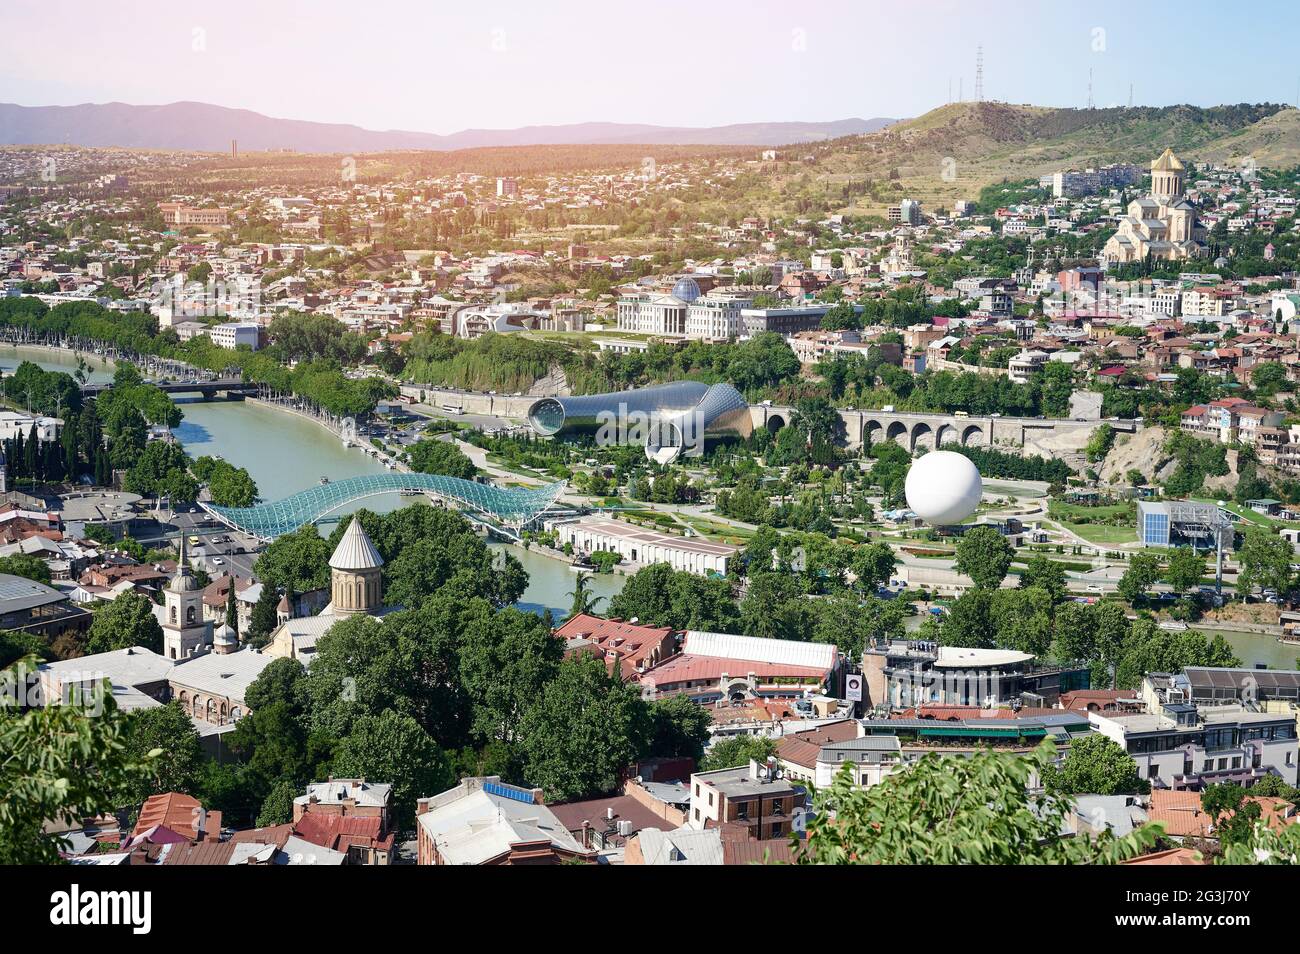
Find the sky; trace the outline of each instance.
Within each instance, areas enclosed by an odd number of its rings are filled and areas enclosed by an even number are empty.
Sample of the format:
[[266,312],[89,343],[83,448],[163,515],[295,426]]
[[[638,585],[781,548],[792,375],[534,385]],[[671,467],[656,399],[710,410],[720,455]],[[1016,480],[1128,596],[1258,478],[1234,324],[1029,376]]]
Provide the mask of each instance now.
[[745,122],[915,116],[958,97],[974,98],[976,49],[982,43],[984,98],[1052,106],[1086,106],[1090,69],[1096,106],[1128,104],[1149,105],[1298,101],[1300,68],[1291,48],[1300,26],[1300,3],[1259,0],[1229,11],[1222,3],[1188,0],[1172,3],[1041,0],[641,0],[473,0],[206,0],[5,0],[0,49],[0,102],[47,106],[116,101],[137,104],[201,101],[280,117],[447,134],[461,129],[608,121],[696,127]]

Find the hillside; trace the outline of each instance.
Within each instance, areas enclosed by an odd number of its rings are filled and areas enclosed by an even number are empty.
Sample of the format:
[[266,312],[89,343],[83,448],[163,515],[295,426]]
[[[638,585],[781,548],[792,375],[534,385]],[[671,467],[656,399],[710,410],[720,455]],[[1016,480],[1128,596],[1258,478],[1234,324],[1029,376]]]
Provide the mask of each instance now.
[[238,141],[241,151],[292,150],[311,153],[358,153],[397,150],[450,150],[527,145],[620,144],[685,145],[772,145],[794,142],[813,142],[875,131],[894,121],[889,119],[848,119],[826,122],[768,122],[697,128],[598,122],[499,130],[470,129],[447,135],[408,131],[375,131],[352,125],[273,118],[252,111],[192,102],[150,106],[115,103],[54,107],[30,107],[0,103],[0,145],[56,144],[227,152],[233,139]]
[[1275,105],[1141,107],[1079,110],[985,102],[951,104],[871,134],[811,146],[817,158],[817,178],[828,186],[866,185],[871,193],[858,199],[853,211],[878,213],[902,195],[920,198],[930,208],[949,206],[956,198],[975,199],[982,187],[999,181],[1029,178],[1062,169],[1122,161],[1146,163],[1167,146],[1194,160],[1232,161],[1250,155],[1262,166],[1300,162],[1300,111]]

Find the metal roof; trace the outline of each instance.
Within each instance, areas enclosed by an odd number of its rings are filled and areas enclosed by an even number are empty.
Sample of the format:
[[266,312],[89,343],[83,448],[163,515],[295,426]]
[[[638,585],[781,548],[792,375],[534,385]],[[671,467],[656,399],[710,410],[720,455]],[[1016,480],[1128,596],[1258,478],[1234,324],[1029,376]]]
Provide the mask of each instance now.
[[328,562],[331,568],[343,570],[354,570],[371,569],[381,567],[384,561],[363,528],[359,519],[352,519]]
[[0,613],[12,613],[67,600],[66,595],[44,584],[19,576],[0,573]]

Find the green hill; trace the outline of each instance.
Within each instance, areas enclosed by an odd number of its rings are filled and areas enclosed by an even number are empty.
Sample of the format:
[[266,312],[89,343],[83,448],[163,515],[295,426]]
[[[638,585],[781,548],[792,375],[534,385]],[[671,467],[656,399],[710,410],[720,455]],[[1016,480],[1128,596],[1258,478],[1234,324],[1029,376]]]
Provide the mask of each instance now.
[[878,213],[903,196],[919,198],[930,208],[949,205],[958,198],[975,198],[983,186],[1004,180],[1020,180],[1060,170],[1121,161],[1147,163],[1169,145],[1185,158],[1229,162],[1251,155],[1260,166],[1296,164],[1300,159],[1300,111],[1274,104],[1197,107],[1188,106],[1091,109],[1064,109],[987,102],[950,104],[874,133],[794,148],[803,158],[788,168],[776,194],[787,197],[802,192],[845,193],[853,211]]

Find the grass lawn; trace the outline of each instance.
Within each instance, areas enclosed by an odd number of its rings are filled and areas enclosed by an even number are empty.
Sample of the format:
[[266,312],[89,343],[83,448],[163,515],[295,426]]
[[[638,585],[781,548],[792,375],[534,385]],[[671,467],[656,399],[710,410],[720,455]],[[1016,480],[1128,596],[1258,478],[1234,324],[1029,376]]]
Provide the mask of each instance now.
[[1129,526],[1113,526],[1101,524],[1079,524],[1062,521],[1057,521],[1065,528],[1081,538],[1091,543],[1112,544],[1135,543],[1137,539],[1136,528]]

